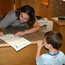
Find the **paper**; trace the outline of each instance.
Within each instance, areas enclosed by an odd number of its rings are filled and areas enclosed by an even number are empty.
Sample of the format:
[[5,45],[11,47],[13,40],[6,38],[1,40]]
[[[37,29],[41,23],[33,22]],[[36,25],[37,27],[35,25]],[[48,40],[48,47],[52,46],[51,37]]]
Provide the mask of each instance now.
[[4,35],[1,37],[0,38],[1,39],[10,45],[17,51],[18,51],[28,45],[32,43],[26,39],[22,37],[16,37],[12,34],[7,34],[5,35]]

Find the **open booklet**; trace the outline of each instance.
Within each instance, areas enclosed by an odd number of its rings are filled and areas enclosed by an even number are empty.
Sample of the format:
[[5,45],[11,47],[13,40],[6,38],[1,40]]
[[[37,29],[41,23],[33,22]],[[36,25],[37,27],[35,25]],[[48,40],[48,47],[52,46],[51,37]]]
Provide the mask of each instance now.
[[12,34],[7,34],[5,35],[4,35],[1,37],[0,38],[1,39],[10,45],[17,51],[18,51],[23,48],[32,43],[26,39],[22,37],[16,37]]

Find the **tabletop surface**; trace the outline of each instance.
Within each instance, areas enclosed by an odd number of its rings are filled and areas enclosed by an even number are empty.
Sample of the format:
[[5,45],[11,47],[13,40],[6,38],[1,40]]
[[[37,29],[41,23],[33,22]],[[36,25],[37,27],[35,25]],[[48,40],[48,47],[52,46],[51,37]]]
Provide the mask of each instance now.
[[[21,36],[27,39],[33,43],[35,43],[39,40],[43,40],[44,36],[44,32],[42,30],[42,26],[40,30],[40,31],[35,32],[27,35]],[[3,34],[11,34],[9,33],[14,34],[17,32],[22,30],[20,26],[20,28],[12,27],[8,27],[8,28],[1,30],[5,33]],[[7,47],[6,42],[4,42],[4,41],[0,39],[0,46],[1,44],[5,44],[5,47],[6,45]]]
[[53,17],[49,19],[51,20],[55,23],[59,25],[61,25],[65,26],[65,20],[59,20],[58,17]]

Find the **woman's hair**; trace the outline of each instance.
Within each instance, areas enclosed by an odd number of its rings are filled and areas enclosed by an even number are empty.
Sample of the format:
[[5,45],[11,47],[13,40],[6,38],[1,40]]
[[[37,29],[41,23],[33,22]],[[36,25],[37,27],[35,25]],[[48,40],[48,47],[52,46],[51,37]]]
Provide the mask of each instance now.
[[46,33],[45,34],[45,38],[48,44],[50,44],[54,47],[53,48],[57,49],[61,47],[63,39],[62,35],[60,34],[62,33],[50,31]]
[[33,26],[35,22],[35,13],[34,8],[30,7],[32,6],[27,5],[23,6],[21,8],[17,9],[16,14],[19,20],[19,16],[21,12],[23,12],[27,14],[30,18],[27,23],[30,27],[34,27]]

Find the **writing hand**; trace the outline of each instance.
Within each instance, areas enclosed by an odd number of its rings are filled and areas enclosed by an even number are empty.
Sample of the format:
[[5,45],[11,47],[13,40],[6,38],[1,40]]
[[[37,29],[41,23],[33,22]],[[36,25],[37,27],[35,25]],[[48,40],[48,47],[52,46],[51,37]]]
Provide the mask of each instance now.
[[25,35],[25,32],[24,31],[20,31],[18,32],[13,36],[18,37]]
[[3,32],[0,32],[0,37],[4,36],[3,35]]

